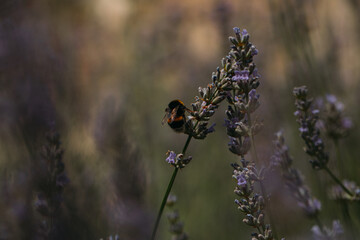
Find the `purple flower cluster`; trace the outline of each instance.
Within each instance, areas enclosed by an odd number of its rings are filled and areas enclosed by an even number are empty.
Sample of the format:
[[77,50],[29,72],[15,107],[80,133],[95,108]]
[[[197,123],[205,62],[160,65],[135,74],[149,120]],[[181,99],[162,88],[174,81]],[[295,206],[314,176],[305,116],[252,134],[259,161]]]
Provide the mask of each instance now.
[[167,213],[167,217],[170,224],[170,231],[172,235],[171,239],[176,240],[186,240],[188,239],[188,235],[184,232],[184,226],[183,222],[180,221],[180,216],[177,210],[174,210],[174,205],[176,204],[177,198],[175,195],[170,194],[167,200],[166,204],[167,206],[171,211]]
[[294,88],[293,93],[296,99],[295,104],[297,109],[294,114],[295,115],[300,126],[299,128],[300,134],[304,141],[306,145],[305,152],[313,158],[309,161],[314,169],[321,169],[325,168],[329,160],[328,152],[325,152],[325,145],[323,141],[320,136],[320,130],[318,126],[319,114],[319,109],[313,109],[313,99],[308,99],[307,97],[308,89],[304,86]]
[[190,156],[186,158],[185,159],[183,154],[177,154],[173,151],[169,151],[165,154],[168,156],[165,161],[171,165],[177,168],[183,168],[188,164],[189,164],[192,159],[192,157]]
[[[243,107],[244,114],[237,113],[239,116],[230,117],[228,121],[236,123],[241,122],[246,122],[246,114],[251,113],[257,109],[259,105],[259,97],[255,89],[259,86],[258,76],[255,65],[252,58],[259,53],[256,48],[249,40],[249,34],[245,29],[241,32],[239,28],[234,28],[235,36],[228,38],[232,44],[229,54],[221,62],[222,66],[217,68],[216,72],[212,73],[212,83],[205,88],[199,87],[199,96],[195,97],[195,101],[192,105],[191,115],[185,125],[185,133],[197,139],[204,139],[209,133],[214,132],[214,125],[208,126],[208,122],[220,103],[225,99],[227,99],[236,113],[240,111],[239,107]],[[241,136],[235,136],[242,142]],[[249,131],[245,134],[249,135]]]
[[326,228],[328,227],[321,228],[317,225],[313,226],[311,230],[312,230],[313,236],[315,240],[331,240],[342,239],[344,238],[339,238],[343,235],[344,231],[343,228],[338,220],[334,220],[332,225],[332,229]]
[[353,126],[352,120],[348,117],[344,116],[344,104],[337,100],[337,98],[333,95],[327,95],[324,102],[322,100],[323,116],[323,123],[324,129],[328,137],[336,141],[347,136]]
[[44,145],[42,149],[42,155],[45,162],[46,167],[46,171],[44,174],[44,179],[41,185],[41,189],[37,195],[37,199],[35,203],[35,207],[37,211],[41,214],[44,220],[40,226],[41,232],[40,234],[47,238],[52,238],[56,231],[56,218],[59,214],[63,198],[62,194],[65,186],[70,182],[65,172],[65,166],[62,160],[64,151],[61,147],[60,136],[57,132],[52,131],[47,134],[47,144]]
[[259,76],[257,73],[256,65],[253,61],[253,56],[258,53],[255,46],[249,41],[249,33],[244,29],[241,33],[239,28],[234,28],[234,30],[236,37],[230,37],[230,40],[233,44],[229,56],[223,60],[225,66],[229,65],[233,75],[231,79],[231,89],[227,91],[227,100],[229,104],[226,114],[225,125],[227,129],[227,133],[230,137],[229,150],[235,154],[243,156],[249,151],[251,144],[250,138],[256,134],[261,125],[260,123],[251,123],[250,118],[250,114],[254,112],[260,105],[259,99],[260,95],[256,93],[256,89],[259,85]]

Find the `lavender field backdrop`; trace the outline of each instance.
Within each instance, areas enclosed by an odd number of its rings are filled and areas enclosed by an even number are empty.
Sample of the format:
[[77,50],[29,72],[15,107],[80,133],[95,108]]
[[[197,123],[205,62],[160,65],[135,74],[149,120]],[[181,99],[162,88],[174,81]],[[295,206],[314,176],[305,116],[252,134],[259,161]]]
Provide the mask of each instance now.
[[[283,136],[293,162],[281,170],[297,169],[303,177],[295,189],[306,189],[321,202],[321,211],[304,213],[305,208],[294,195],[278,171],[271,171],[265,183],[269,198],[272,225],[276,226],[277,239],[317,239],[315,225],[317,215],[327,227],[332,227],[335,219],[339,220],[345,233],[336,239],[360,239],[360,210],[359,199],[334,199],[332,187],[337,184],[327,172],[327,168],[341,180],[348,180],[360,185],[359,141],[360,99],[360,0],[261,0],[257,1],[213,0],[182,1],[166,0],[1,0],[0,5],[0,239],[104,239],[117,234],[120,240],[150,239],[161,201],[174,168],[166,162],[168,149],[180,153],[187,138],[187,134],[175,133],[165,124],[161,125],[168,102],[180,98],[190,109],[200,86],[205,87],[212,82],[212,74],[230,50],[229,36],[234,36],[233,26],[248,30],[251,42],[259,52],[253,56],[260,78],[260,85],[256,90],[259,95],[259,105],[253,118],[262,123],[262,127],[255,137],[258,165],[273,165],[274,156],[283,156]],[[193,157],[190,164],[179,172],[172,191],[178,197],[175,205],[189,239],[251,239],[251,233],[257,230],[243,223],[244,214],[236,208],[234,189],[243,171],[231,164],[240,160],[228,150],[229,140],[226,119],[227,104],[220,104],[211,120],[216,129],[203,140],[192,140],[186,152]],[[329,131],[321,133],[328,156],[309,164],[312,157],[304,152],[304,129],[301,123],[302,88],[294,92],[292,88],[307,85],[307,99],[314,98],[314,105],[330,106],[326,102],[334,103],[343,114],[346,131],[325,137]],[[165,211],[160,223],[156,239],[171,239],[172,235]],[[319,122],[316,127],[330,129]],[[255,161],[254,157],[249,154],[247,161]],[[317,118],[317,112],[311,112],[309,116]],[[313,201],[311,206],[317,209],[317,201]],[[278,157],[278,163],[285,159]]]

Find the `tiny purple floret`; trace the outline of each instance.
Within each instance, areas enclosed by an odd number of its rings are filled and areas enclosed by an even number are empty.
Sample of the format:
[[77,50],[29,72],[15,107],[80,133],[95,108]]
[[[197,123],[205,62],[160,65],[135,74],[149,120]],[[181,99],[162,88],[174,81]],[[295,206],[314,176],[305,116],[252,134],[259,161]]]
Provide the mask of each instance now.
[[170,151],[169,155],[166,159],[166,163],[167,162],[170,164],[174,164],[175,162],[176,155],[175,152],[171,151]]
[[233,76],[232,80],[237,82],[244,81],[248,81],[249,77],[249,71],[247,70],[243,70],[241,71],[235,71],[235,76]]
[[206,133],[211,133],[215,131],[214,126],[217,124],[213,123],[206,131]]
[[240,175],[239,175],[236,177],[238,182],[237,184],[241,187],[245,187],[247,183],[246,179],[242,174]]

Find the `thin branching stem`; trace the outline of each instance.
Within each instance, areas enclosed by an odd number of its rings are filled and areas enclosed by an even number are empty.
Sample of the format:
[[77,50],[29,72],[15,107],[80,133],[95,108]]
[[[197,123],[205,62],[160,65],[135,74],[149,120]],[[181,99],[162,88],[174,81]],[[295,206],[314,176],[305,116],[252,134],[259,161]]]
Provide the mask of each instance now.
[[326,233],[324,231],[324,227],[318,215],[315,215],[314,218],[316,222],[319,227],[321,232],[324,233]]
[[[341,207],[343,214],[344,220],[349,227],[350,228],[350,232],[352,239],[355,239],[356,234],[354,231],[355,228],[350,215],[349,208],[347,201],[343,199],[340,200]],[[341,176],[342,175],[344,174],[343,165],[340,158],[341,155],[340,154],[339,141],[336,139],[334,139],[334,142],[336,154],[336,159],[338,163],[338,168]]]
[[338,169],[340,173],[340,176],[343,176],[344,172],[343,166],[343,162],[341,161],[340,152],[339,145],[339,141],[335,139],[334,138],[334,142],[333,140],[335,146],[336,158]]
[[[161,217],[165,206],[170,192],[171,190],[178,172],[179,168],[176,167],[174,170],[166,191],[161,204],[157,217],[154,228],[152,233],[151,240],[155,240],[156,233]],[[185,154],[186,151],[192,138],[192,137],[193,136],[189,135],[185,144],[182,151],[182,154]]]
[[346,188],[343,184],[333,173],[326,165],[324,168],[324,169],[331,177],[344,191],[352,197],[353,197],[353,193],[351,193],[351,191]]
[[[273,234],[275,238],[276,240],[277,238],[277,233],[276,229],[272,215],[270,208],[270,204],[267,198],[267,195],[266,190],[263,184],[262,180],[259,181],[259,182],[262,194],[264,198],[266,206],[266,210],[269,216],[269,219]],[[250,131],[251,145],[251,153],[253,157],[254,161],[257,165],[259,165],[259,161],[257,155],[254,138],[254,135],[251,130],[252,126],[250,114],[249,113],[247,114],[248,118],[248,123]]]

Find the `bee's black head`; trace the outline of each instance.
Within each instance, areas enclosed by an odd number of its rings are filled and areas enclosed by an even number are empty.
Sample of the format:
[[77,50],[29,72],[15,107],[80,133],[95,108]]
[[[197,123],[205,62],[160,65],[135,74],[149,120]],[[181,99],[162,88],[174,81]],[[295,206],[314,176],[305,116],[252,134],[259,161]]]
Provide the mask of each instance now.
[[171,101],[168,105],[168,106],[171,110],[178,107],[181,108],[185,108],[184,103],[182,101],[178,100],[175,100]]
[[173,109],[177,109],[176,112],[177,116],[178,114],[179,116],[184,114],[185,112],[186,107],[185,106],[183,102],[179,100],[175,100],[171,101],[168,105],[168,108],[171,112]]

